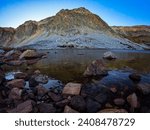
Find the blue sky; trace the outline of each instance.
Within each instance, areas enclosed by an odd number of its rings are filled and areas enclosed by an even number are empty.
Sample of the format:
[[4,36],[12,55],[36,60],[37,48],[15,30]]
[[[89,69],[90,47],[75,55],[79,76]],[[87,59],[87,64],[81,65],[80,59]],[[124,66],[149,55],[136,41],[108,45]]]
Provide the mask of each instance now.
[[47,17],[55,15],[59,10],[64,9],[71,9],[80,7],[84,7],[88,9],[92,12],[98,15],[105,21],[110,25],[122,26],[141,25],[150,25],[150,0],[0,0],[0,26],[3,27],[16,27],[28,20],[34,20],[38,21]]

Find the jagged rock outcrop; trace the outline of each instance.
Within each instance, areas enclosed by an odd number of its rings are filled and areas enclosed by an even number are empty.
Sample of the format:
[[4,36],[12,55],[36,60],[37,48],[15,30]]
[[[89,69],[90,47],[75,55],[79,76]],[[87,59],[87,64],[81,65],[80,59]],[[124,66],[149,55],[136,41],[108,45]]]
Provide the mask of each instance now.
[[138,43],[143,44],[141,43],[149,44],[150,46],[150,26],[125,26],[127,27],[119,26],[118,27],[116,26],[111,27],[118,33],[126,38],[127,38],[132,41]]
[[98,16],[92,13],[88,10],[82,7],[77,9],[69,10],[68,9],[64,10],[64,9],[58,12],[55,16],[49,17],[38,22],[34,21],[28,21],[21,25],[15,29],[11,28],[0,28],[0,46],[13,47],[26,47],[26,46],[31,48],[42,49],[65,47],[88,48],[109,48],[130,49],[143,49],[143,47],[139,45],[135,44],[124,38],[122,38],[105,22]]

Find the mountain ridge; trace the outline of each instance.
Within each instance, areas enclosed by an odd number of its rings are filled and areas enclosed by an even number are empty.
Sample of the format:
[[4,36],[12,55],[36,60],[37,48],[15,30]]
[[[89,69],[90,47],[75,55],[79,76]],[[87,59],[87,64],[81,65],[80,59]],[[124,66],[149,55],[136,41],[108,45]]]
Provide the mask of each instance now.
[[60,10],[55,16],[49,17],[39,21],[34,21],[30,20],[25,22],[21,25],[16,28],[17,29],[9,28],[0,28],[0,45],[2,46],[19,47],[27,46],[39,48],[52,48],[65,47],[86,48],[113,48],[134,49],[142,49],[143,47],[128,40],[124,38],[117,32],[113,29],[104,21],[97,15],[82,7],[74,9],[71,10],[65,9]]

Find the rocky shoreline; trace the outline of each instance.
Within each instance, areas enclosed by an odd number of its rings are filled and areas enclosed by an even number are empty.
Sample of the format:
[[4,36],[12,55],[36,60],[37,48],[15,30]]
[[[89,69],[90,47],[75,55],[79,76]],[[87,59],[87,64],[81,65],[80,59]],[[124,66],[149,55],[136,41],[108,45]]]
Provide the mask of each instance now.
[[[61,81],[53,79],[42,73],[38,70],[30,71],[30,65],[37,63],[37,61],[43,58],[47,58],[47,53],[40,53],[36,50],[16,49],[6,49],[1,51],[0,52],[0,107],[0,112],[15,113],[64,113],[114,113],[127,113],[140,112],[150,112],[150,83],[140,83],[142,75],[136,72],[134,72],[128,75],[128,79],[135,83],[133,87],[127,86],[119,86],[111,85],[108,87],[98,82],[104,77],[109,76],[109,71],[105,64],[104,60],[100,59],[92,62],[83,73],[83,82],[72,82],[64,83]],[[5,77],[6,73],[3,67],[5,64],[9,66],[20,66],[23,64],[27,64],[26,72],[21,72],[15,73],[13,79],[6,79]],[[104,54],[104,58],[109,60],[113,60],[117,58],[114,53],[108,52]],[[57,81],[47,87],[44,85],[52,81]]]

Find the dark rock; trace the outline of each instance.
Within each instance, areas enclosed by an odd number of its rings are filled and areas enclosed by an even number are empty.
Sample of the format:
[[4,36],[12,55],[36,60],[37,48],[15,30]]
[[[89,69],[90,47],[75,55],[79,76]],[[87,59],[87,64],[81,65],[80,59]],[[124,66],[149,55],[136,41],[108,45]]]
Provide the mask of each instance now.
[[4,81],[5,77],[4,71],[0,68],[0,84]]
[[62,96],[58,94],[52,93],[54,92],[49,92],[48,94],[51,99],[55,102],[61,101],[62,100]]
[[15,79],[22,79],[27,80],[28,79],[28,75],[29,74],[20,72],[18,73],[17,73],[14,75]]
[[76,96],[72,97],[70,104],[72,108],[80,112],[84,112],[86,109],[86,105],[85,101],[83,97],[78,95],[79,96]]
[[64,113],[79,113],[79,112],[66,105],[64,109]]
[[109,51],[107,52],[105,52],[103,58],[110,60],[115,59],[118,57],[113,53]]
[[40,84],[36,81],[34,76],[32,76],[29,80],[29,87],[31,87],[32,88],[37,86],[38,85]]
[[140,75],[136,73],[133,73],[129,75],[129,78],[134,81],[140,81],[141,80],[141,76]]
[[46,103],[40,103],[38,106],[39,112],[42,113],[55,113],[56,112],[56,108],[53,106],[53,104],[48,103],[50,104]]
[[40,74],[35,74],[34,76],[33,74],[29,80],[29,87],[35,87],[40,84],[40,83],[45,84],[48,82],[48,76]]
[[93,113],[98,112],[101,108],[101,104],[100,104],[92,99],[91,98],[87,98],[86,101],[86,111],[89,113]]
[[25,81],[22,79],[14,79],[14,80],[7,82],[7,86],[10,88],[24,88],[25,84]]
[[64,99],[64,100],[57,102],[56,105],[58,107],[63,107],[69,104],[71,102],[67,99]]
[[31,100],[28,100],[20,104],[15,108],[14,109],[7,111],[10,113],[28,113],[33,112],[34,107],[35,103],[35,102]]
[[123,106],[125,104],[125,100],[121,98],[118,98],[114,99],[114,104],[118,106]]
[[109,109],[104,109],[98,112],[101,113],[129,113],[124,109],[120,109],[113,108]]
[[108,73],[106,68],[102,60],[96,60],[94,61],[88,66],[83,75],[86,77],[95,76],[106,76]]
[[62,94],[65,95],[79,95],[81,90],[81,87],[82,85],[78,83],[67,83],[63,89],[63,90]]
[[38,85],[37,87],[36,85],[37,94],[38,96],[42,96],[46,94],[47,92],[48,94],[48,89],[47,89],[44,87],[40,85]]
[[88,84],[84,84],[81,91],[81,95],[86,96],[94,97],[98,95],[99,93],[103,93],[107,95],[109,90],[108,89],[106,86],[99,84],[97,84],[93,83],[95,84],[91,83],[93,84],[89,83]]
[[95,100],[101,104],[103,104],[107,102],[108,98],[108,96],[106,94],[102,93],[98,94],[95,98]]
[[142,83],[144,84],[138,84],[137,87],[142,94],[146,95],[150,94],[150,84],[146,83]]
[[18,88],[12,88],[9,94],[9,97],[10,99],[19,100],[21,99],[22,90]]

